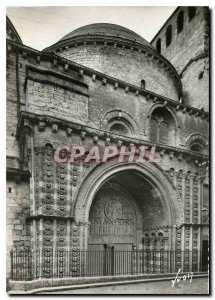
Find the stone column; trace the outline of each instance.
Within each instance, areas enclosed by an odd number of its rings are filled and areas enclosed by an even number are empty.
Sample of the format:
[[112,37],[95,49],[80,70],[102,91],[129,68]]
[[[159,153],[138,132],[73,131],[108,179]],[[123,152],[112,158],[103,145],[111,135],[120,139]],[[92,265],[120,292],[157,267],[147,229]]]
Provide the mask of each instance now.
[[182,173],[181,176],[181,192],[182,200],[184,211],[184,218],[183,216],[184,222],[186,222],[185,217],[186,201],[186,185],[185,180],[187,175],[186,173]]
[[174,271],[178,271],[179,268],[182,268],[182,262],[181,251],[183,250],[184,244],[183,240],[184,236],[184,226],[179,227],[178,225],[176,228],[177,240],[176,249],[176,253],[175,251],[176,258],[174,264],[176,261],[176,264],[174,268]]
[[177,190],[177,179],[178,173],[179,172],[175,171],[173,172],[173,176],[172,180],[173,178],[173,183]]
[[199,177],[197,176],[195,176],[193,180],[193,216],[192,223],[198,224],[199,222],[199,208],[200,210],[199,203],[199,197],[200,199],[199,191],[200,185],[199,181]]
[[190,203],[191,199],[190,201],[190,175],[188,174],[186,175],[185,184],[185,198],[184,209],[185,217],[184,215],[185,223],[190,223],[190,216],[191,212]]
[[[30,187],[30,195],[32,203],[32,207],[30,210],[33,217],[36,213],[36,207],[35,186],[35,162],[34,141],[34,132],[32,127],[27,127],[29,128],[28,132],[30,133],[30,139],[31,157],[31,161],[29,166],[30,172],[31,170]],[[32,247],[33,253],[32,257],[33,263],[33,271],[32,269],[33,278],[37,278],[37,269],[39,266],[39,277],[41,273],[41,262],[39,255],[41,256],[40,251],[40,244],[39,237],[37,237],[37,226],[36,221],[34,218],[32,221],[31,233],[32,241]],[[38,240],[39,246],[38,248],[37,246],[37,238]]]
[[[189,202],[190,212],[189,219],[189,223],[192,224],[193,220],[193,184],[194,174],[189,174]],[[190,236],[189,251],[189,271],[192,271],[193,259],[192,251],[193,247],[193,228],[191,224],[190,229]]]
[[195,176],[194,174],[190,174],[190,223],[193,223],[193,181]]
[[190,251],[189,258],[189,271],[194,271],[192,270],[193,262],[193,252],[192,254],[193,246],[193,226],[190,226],[190,242],[189,251]]
[[[199,191],[198,192],[198,223],[201,224],[202,222],[202,217],[203,199],[203,184],[205,177],[199,175],[198,180]],[[198,255],[197,270],[200,271],[201,267],[201,233],[201,228],[199,225],[198,230],[197,247],[198,251]]]
[[198,180],[199,182],[199,193],[198,197],[199,199],[198,204],[199,208],[198,215],[198,223],[200,223],[201,225],[202,221],[202,216],[203,200],[203,185],[205,177],[203,176],[199,176]]
[[57,221],[58,220],[54,219],[53,224],[53,250],[52,248],[53,252],[53,272],[54,276],[58,277],[57,271],[58,269],[58,261],[57,244]]
[[40,234],[38,239],[39,241],[39,248],[37,250],[37,256],[39,253],[39,268],[38,277],[41,278],[42,278],[42,274],[43,262],[44,264],[43,260],[44,256],[43,258],[43,219],[42,217],[39,221],[39,230]]
[[67,175],[66,173],[67,179],[67,184],[66,182],[67,186],[67,210],[66,208],[67,213],[70,217],[71,213],[72,201],[72,190],[70,182],[70,172],[71,164],[69,163],[67,163]]

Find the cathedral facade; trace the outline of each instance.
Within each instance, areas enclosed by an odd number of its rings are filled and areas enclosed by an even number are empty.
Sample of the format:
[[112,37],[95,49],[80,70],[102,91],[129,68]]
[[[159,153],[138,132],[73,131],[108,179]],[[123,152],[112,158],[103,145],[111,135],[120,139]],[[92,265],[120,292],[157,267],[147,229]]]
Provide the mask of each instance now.
[[[105,251],[110,248],[115,251],[143,251],[147,250],[174,252],[174,265],[186,271],[200,271],[207,270],[209,231],[209,180],[208,176],[209,148],[209,9],[205,7],[178,7],[150,43],[134,32],[118,25],[103,23],[86,25],[71,32],[55,44],[39,52],[23,44],[11,21],[7,17],[7,255],[7,277],[21,279],[14,273],[17,251],[30,251],[26,261],[19,263],[19,270],[31,264],[31,276],[27,279],[58,277],[66,270],[68,276],[78,277],[88,263],[89,251]],[[66,253],[71,255],[71,260],[66,257]],[[56,259],[53,253],[58,253]],[[84,256],[79,258],[83,251]]]

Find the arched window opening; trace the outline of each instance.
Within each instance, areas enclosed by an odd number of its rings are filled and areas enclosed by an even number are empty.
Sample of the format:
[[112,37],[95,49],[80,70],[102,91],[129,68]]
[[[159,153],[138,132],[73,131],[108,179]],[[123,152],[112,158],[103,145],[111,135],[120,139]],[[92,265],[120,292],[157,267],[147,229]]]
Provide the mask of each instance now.
[[193,144],[190,149],[190,150],[198,152],[201,152],[202,154],[203,150],[203,147],[198,144]]
[[182,10],[178,15],[177,22],[177,33],[179,33],[183,30],[184,20],[184,14]]
[[167,47],[171,44],[172,38],[172,25],[169,25],[166,30],[166,47]]
[[158,140],[158,128],[159,124],[157,120],[152,115],[150,122],[150,140],[153,141],[157,142]]
[[161,54],[161,39],[159,38],[156,43],[156,49],[159,54]]
[[114,133],[122,135],[126,135],[128,134],[128,130],[124,125],[119,123],[117,123],[113,124],[110,128],[110,130],[113,134]]
[[164,107],[157,107],[159,108],[155,108],[155,109],[152,113],[150,121],[150,140],[156,142],[171,145],[175,145],[176,131],[176,126],[175,121],[171,113]]
[[123,135],[128,136],[132,131],[131,126],[128,121],[123,118],[119,118],[121,117],[117,118],[114,118],[109,121],[108,128],[109,131],[115,134]]
[[204,146],[202,145],[202,141],[198,140],[196,140],[191,144],[190,149],[191,151],[200,152],[198,153],[204,154],[205,152]]
[[144,89],[145,89],[145,86],[146,84],[144,79],[142,79],[141,82],[141,88]]
[[190,6],[189,8],[188,6],[188,11],[189,21],[190,21],[195,17],[196,13],[196,7],[194,6]]

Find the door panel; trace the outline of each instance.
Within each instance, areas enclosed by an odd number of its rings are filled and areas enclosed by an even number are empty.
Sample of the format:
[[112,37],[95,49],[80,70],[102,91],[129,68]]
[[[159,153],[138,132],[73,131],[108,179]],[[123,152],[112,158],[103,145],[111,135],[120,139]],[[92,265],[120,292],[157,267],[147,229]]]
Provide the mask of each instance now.
[[103,187],[96,195],[91,206],[89,217],[90,227],[89,225],[88,239],[87,264],[87,271],[90,276],[95,276],[123,274],[130,274],[132,269],[132,244],[136,243],[137,236],[136,235],[136,214],[130,198],[127,194],[117,187]]
[[208,240],[203,240],[202,243],[202,271],[208,271],[208,258],[209,254],[208,247]]

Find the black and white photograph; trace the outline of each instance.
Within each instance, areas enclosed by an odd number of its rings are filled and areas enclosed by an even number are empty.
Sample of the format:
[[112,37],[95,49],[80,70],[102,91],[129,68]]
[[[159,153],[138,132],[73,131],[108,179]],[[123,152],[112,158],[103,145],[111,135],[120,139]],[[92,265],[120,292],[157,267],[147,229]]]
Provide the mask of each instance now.
[[96,295],[210,295],[210,185],[210,34],[211,6],[170,6],[63,6],[41,6],[37,6],[7,6],[5,11],[6,61],[6,97],[1,100],[6,103],[6,200],[6,227],[6,246],[6,274],[1,274],[7,295],[61,295],[65,294]]

